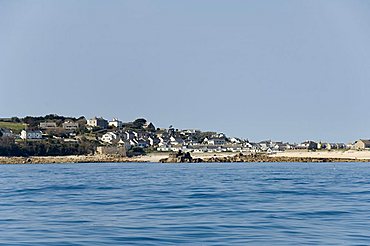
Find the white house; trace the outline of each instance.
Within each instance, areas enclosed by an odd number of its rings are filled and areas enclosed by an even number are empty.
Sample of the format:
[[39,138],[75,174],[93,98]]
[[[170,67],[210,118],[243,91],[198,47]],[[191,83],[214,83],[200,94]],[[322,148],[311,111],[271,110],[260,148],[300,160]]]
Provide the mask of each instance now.
[[212,139],[207,139],[207,144],[212,145],[225,145],[226,141],[224,138],[210,138]]
[[117,143],[120,139],[119,140],[119,135],[116,133],[112,132],[108,132],[102,136],[100,140],[103,142],[111,144],[113,144]]
[[232,143],[239,144],[241,143],[241,140],[237,138],[233,137],[230,139],[231,144]]
[[108,125],[114,127],[121,129],[123,125],[122,121],[118,120],[117,118],[113,118],[113,120],[111,121],[109,121]]
[[22,130],[20,137],[25,140],[28,139],[42,139],[42,132],[39,130],[33,130],[35,131],[29,130]]

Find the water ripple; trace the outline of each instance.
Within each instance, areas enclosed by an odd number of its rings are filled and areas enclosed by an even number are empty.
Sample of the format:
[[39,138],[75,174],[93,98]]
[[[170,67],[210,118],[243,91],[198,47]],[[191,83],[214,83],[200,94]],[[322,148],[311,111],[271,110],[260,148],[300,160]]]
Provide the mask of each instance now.
[[347,164],[281,163],[266,164],[262,163],[234,164],[186,164],[170,165],[152,164],[107,163],[99,164],[47,165],[1,165],[0,181],[0,245],[247,245],[368,245],[370,241],[370,216],[368,212],[370,208],[370,166],[366,163]]

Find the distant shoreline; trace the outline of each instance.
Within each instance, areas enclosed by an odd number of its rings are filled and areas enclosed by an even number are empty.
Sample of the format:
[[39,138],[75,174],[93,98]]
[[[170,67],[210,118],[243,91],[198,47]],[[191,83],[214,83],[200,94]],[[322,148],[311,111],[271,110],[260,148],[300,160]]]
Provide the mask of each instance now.
[[[302,151],[287,151],[269,155],[264,154],[260,155],[244,155],[230,152],[224,153],[191,153],[192,157],[201,159],[201,162],[250,162],[315,162],[319,163],[324,162],[370,162],[370,151],[357,151],[350,150],[346,151],[318,151],[314,152]],[[124,157],[100,155],[58,156],[42,156],[20,157],[0,157],[0,164],[38,164],[89,163],[125,163],[129,162],[146,163],[158,163],[163,159],[168,157],[169,153],[163,152],[155,152],[147,155],[132,157]]]

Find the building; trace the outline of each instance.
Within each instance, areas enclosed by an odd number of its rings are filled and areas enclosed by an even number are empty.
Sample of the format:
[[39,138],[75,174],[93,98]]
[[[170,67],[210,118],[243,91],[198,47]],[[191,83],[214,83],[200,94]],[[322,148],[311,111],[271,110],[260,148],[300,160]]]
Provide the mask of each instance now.
[[184,140],[180,137],[176,137],[172,136],[170,138],[171,145],[180,145],[184,144]]
[[102,136],[100,140],[103,142],[111,144],[115,144],[119,142],[120,138],[118,134],[113,132],[108,132]]
[[71,121],[67,120],[69,121],[65,121],[62,125],[63,129],[64,129],[68,131],[74,131],[78,129],[79,127],[79,123]]
[[135,136],[132,131],[128,131],[124,132],[124,138],[127,140],[132,140],[136,137]]
[[114,119],[111,121],[109,121],[108,125],[114,127],[121,129],[123,125],[122,121],[120,121],[116,118],[112,118]]
[[[303,149],[314,150],[318,149],[318,143],[317,143],[313,141],[306,141],[302,143],[296,146],[298,147],[295,148],[299,149]],[[323,147],[322,145],[321,147]]]
[[105,155],[111,155],[124,157],[127,156],[126,153],[126,147],[124,146],[98,146],[96,150],[96,154]]
[[132,146],[134,146],[142,148],[147,148],[148,146],[148,144],[146,140],[142,139],[132,139],[134,140],[130,140],[129,143]]
[[150,146],[154,146],[159,144],[160,142],[160,140],[158,138],[149,136],[147,140],[148,140]]
[[146,122],[143,127],[144,127],[144,129],[148,130],[146,131],[151,131],[152,132],[156,130],[156,129],[153,123],[149,122]]
[[370,140],[365,140],[361,139],[357,141],[356,141],[354,145],[353,144],[353,148],[358,149],[369,149],[370,147]]
[[93,127],[98,127],[103,129],[107,129],[108,125],[108,121],[100,117],[101,118],[94,117],[94,118],[87,120],[87,125]]
[[22,130],[21,135],[20,134],[21,139],[27,140],[36,139],[42,139],[42,132],[39,130]]
[[212,145],[224,145],[226,142],[227,141],[223,138],[212,138],[207,140],[207,144]]
[[0,128],[0,133],[1,131],[0,137],[12,137],[14,136],[12,131],[9,129],[4,128]]
[[57,128],[57,124],[54,122],[41,122],[39,125],[40,129],[52,129]]
[[136,146],[142,148],[147,148],[148,146],[147,140],[146,142],[144,139],[140,139],[136,141],[136,143],[137,141]]

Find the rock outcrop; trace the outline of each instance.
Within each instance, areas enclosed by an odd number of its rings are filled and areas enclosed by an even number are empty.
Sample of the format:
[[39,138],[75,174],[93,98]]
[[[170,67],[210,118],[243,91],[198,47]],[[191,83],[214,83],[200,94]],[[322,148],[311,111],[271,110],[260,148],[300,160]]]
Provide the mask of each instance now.
[[192,158],[191,154],[188,152],[182,152],[181,150],[179,151],[174,153],[170,153],[168,158],[161,159],[159,162],[164,163],[198,163],[203,162],[203,160],[199,158]]
[[245,155],[241,153],[237,154],[233,156],[223,157],[217,157],[217,156],[209,158],[204,159],[196,158],[192,158],[190,153],[184,153],[180,151],[176,153],[171,153],[168,158],[161,159],[160,162],[165,163],[197,163],[201,162],[212,163],[223,163],[246,162],[313,162],[317,163],[332,162],[367,162],[370,160],[363,160],[344,158],[323,158],[295,157],[278,157],[270,156],[266,154],[251,154]]
[[226,162],[224,163],[231,162],[314,162],[318,163],[325,162],[366,162],[370,160],[361,160],[345,158],[326,158],[322,157],[318,158],[302,157],[278,157],[270,156],[266,154],[251,154],[245,155],[241,153],[239,153],[234,156],[228,157],[214,157],[207,159],[203,160],[206,162]]

